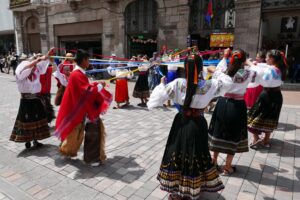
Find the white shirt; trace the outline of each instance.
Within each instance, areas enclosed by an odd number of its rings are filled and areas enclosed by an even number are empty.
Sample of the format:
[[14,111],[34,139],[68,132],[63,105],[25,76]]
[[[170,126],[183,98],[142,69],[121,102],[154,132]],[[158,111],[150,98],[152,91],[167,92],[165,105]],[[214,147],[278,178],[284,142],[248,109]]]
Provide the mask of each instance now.
[[57,78],[61,84],[62,85],[66,87],[68,83],[68,81],[65,74],[64,74],[60,72],[60,67],[63,65],[60,65],[56,71],[52,74],[55,78]]
[[[78,70],[81,72],[85,75],[86,73],[84,69],[77,65],[76,65],[73,71]],[[97,83],[99,84],[97,84],[98,92],[100,92],[103,88],[102,84]]]
[[[204,81],[206,80],[200,80],[195,94],[193,97],[190,107],[197,109],[202,109],[206,107],[210,102],[213,98],[224,95],[230,89],[232,84],[232,80],[229,76],[219,72],[218,76],[210,80]],[[184,105],[185,98],[186,94],[186,79],[179,78],[166,85],[162,84],[162,83],[155,88],[152,93],[147,104],[148,108],[151,109],[160,106],[162,106],[165,101],[169,100],[173,100],[173,102],[180,105]]]
[[31,75],[33,68],[30,68],[23,70],[30,62],[28,61],[22,61],[18,66],[16,70],[16,80],[18,87],[19,92],[22,93],[29,93],[33,94],[40,93],[41,89],[40,76],[41,74],[45,74],[49,65],[49,60],[44,60],[46,61],[42,61],[36,64],[36,68],[34,72],[33,71],[35,78],[34,80],[30,80],[28,77]]
[[108,69],[107,69],[109,74],[112,76],[116,76],[118,78],[126,78],[131,79],[133,77],[132,73],[128,73],[131,71],[124,68],[112,68],[108,67]]

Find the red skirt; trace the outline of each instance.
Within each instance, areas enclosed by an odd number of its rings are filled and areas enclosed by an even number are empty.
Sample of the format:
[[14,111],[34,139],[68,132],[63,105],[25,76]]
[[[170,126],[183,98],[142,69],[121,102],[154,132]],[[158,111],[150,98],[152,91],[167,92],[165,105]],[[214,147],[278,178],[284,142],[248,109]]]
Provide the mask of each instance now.
[[129,100],[128,87],[128,83],[127,79],[117,79],[116,82],[115,99],[115,100],[117,103],[121,103],[125,102]]
[[254,88],[247,88],[244,98],[246,103],[247,109],[251,109],[254,104],[259,96],[263,90],[263,87],[259,85],[260,86],[258,86]]

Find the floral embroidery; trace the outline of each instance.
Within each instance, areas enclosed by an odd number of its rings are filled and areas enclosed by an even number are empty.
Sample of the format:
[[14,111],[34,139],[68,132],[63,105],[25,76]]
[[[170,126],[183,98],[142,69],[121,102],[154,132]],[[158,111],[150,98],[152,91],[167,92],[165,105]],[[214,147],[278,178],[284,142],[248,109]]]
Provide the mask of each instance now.
[[250,71],[245,69],[240,69],[235,75],[233,79],[234,83],[242,83],[246,81],[250,75]]
[[197,91],[196,89],[196,94],[198,94],[203,95],[207,93],[211,87],[212,83],[211,80],[206,81],[204,80],[200,80],[198,84]]
[[279,69],[275,68],[269,68],[268,71],[267,69],[263,75],[263,80],[268,80],[272,79],[277,80],[281,80],[281,73]]
[[215,93],[214,94],[215,96],[219,94],[221,91],[222,86],[223,88],[223,82],[219,80],[217,84],[217,88]]

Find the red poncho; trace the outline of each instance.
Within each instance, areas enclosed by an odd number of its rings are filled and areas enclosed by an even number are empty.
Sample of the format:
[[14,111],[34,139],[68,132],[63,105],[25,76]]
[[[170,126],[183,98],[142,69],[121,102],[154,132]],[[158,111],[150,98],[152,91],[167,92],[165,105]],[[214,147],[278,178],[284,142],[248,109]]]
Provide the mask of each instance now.
[[109,92],[104,89],[98,92],[97,83],[90,84],[87,77],[80,70],[76,70],[71,73],[67,87],[64,94],[58,114],[56,122],[56,126],[55,135],[61,138],[62,141],[69,135],[71,131],[87,117],[92,121],[99,117],[100,114],[106,112],[112,100],[112,96]]

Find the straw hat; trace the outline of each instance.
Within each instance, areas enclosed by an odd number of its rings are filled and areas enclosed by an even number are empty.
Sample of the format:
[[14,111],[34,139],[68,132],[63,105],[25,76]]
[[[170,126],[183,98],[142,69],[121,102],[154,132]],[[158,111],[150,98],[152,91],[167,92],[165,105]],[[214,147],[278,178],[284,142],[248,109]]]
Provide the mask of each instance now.
[[29,57],[25,54],[23,52],[19,58],[19,60],[25,60]]
[[67,57],[71,58],[72,56],[73,58],[73,54],[71,53],[67,53],[66,56]]

